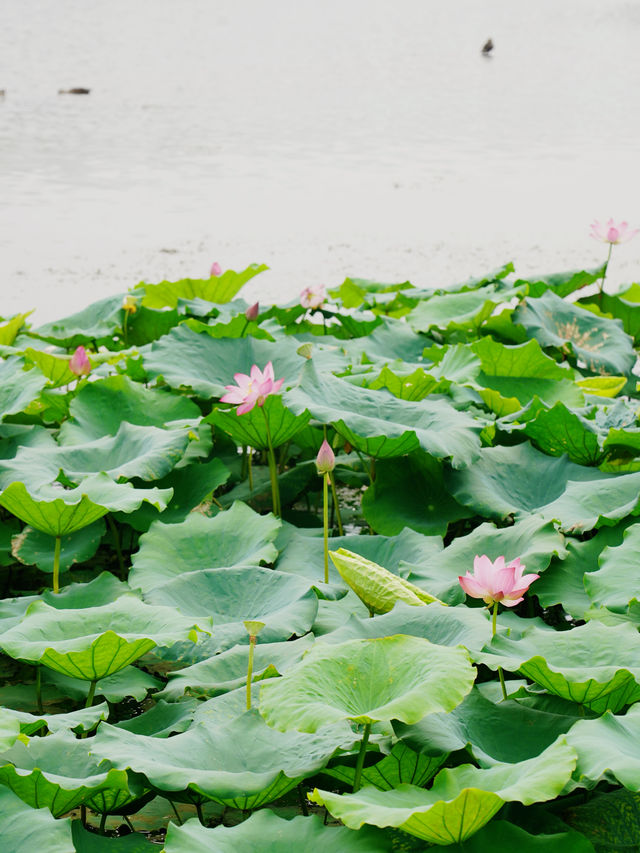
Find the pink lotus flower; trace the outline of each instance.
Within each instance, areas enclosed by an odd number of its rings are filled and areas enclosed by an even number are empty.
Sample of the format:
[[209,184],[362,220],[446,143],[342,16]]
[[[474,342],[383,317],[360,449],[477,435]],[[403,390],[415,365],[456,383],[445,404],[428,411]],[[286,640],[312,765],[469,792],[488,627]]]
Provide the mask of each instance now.
[[493,563],[486,555],[476,556],[474,562],[474,575],[468,571],[464,577],[459,576],[459,581],[465,593],[474,598],[481,598],[489,605],[493,605],[499,602],[508,607],[512,607],[521,602],[531,583],[539,578],[539,574],[530,574],[523,576],[525,566],[521,564],[518,557],[506,566],[504,557],[500,556]]
[[245,311],[245,316],[248,321],[252,321],[258,318],[259,312],[259,302],[256,303],[249,307]]
[[335,468],[335,456],[333,451],[326,439],[324,439],[317,455],[316,460],[316,466],[318,473],[322,475],[330,473]]
[[300,294],[300,303],[304,308],[316,309],[320,307],[327,298],[326,287],[323,285],[315,285],[303,289]]
[[222,273],[222,268],[218,262],[213,262],[210,271],[210,277],[219,277]]
[[616,244],[627,242],[631,239],[638,233],[638,229],[628,230],[628,223],[625,221],[616,224],[613,219],[609,219],[605,226],[598,221],[594,221],[591,225],[591,232],[590,236],[605,243]]
[[80,345],[76,349],[69,362],[69,369],[78,377],[89,374],[91,370],[91,365],[84,346]]
[[228,393],[221,397],[221,402],[240,404],[236,411],[237,415],[241,415],[253,409],[255,405],[263,406],[266,397],[277,392],[283,384],[284,379],[275,380],[273,366],[270,360],[262,372],[254,363],[249,375],[238,373],[234,375],[234,380],[238,386],[228,385],[224,387]]

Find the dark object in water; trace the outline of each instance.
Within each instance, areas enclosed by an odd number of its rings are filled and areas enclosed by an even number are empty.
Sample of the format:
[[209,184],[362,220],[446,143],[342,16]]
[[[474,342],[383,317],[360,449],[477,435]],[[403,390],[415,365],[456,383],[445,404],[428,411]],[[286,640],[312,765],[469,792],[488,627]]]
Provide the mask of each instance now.
[[494,47],[493,41],[490,37],[486,42],[482,48],[482,54],[486,56],[490,54]]
[[84,95],[88,95],[91,90],[87,88],[79,87],[67,89],[59,89],[57,94],[67,94]]

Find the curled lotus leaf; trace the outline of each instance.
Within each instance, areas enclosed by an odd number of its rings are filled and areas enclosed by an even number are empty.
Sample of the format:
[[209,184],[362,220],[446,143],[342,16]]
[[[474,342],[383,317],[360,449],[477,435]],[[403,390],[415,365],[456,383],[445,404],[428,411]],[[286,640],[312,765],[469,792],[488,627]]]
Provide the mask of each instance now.
[[71,820],[67,819],[56,820],[47,807],[33,807],[25,804],[23,800],[7,787],[1,786],[0,791],[0,834],[3,846],[3,853],[22,853],[26,850],[32,851],[41,850],[50,853],[77,853],[72,840]]
[[597,719],[577,721],[567,735],[567,742],[578,752],[578,762],[574,776],[575,784],[582,787],[593,788],[602,780],[614,784],[619,784],[632,791],[640,791],[640,707],[636,704],[628,710],[626,714],[618,716],[608,711]]

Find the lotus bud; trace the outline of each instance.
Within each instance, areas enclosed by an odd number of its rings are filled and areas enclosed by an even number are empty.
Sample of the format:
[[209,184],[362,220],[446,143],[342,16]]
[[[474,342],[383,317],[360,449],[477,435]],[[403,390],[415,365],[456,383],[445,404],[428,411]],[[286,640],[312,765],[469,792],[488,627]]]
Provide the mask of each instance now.
[[329,474],[335,467],[335,456],[333,451],[326,439],[324,439],[316,458],[316,467],[319,475]]
[[222,268],[218,262],[213,262],[210,271],[210,277],[219,277],[222,273]]
[[247,321],[252,321],[256,320],[259,314],[259,302],[256,303],[246,309],[245,314]]
[[138,309],[138,299],[134,296],[129,294],[124,297],[122,305],[123,310],[129,314],[135,313]]
[[305,342],[296,350],[297,354],[304,358],[308,360],[312,358],[313,343],[309,342]]
[[91,365],[84,346],[80,345],[76,349],[69,362],[69,369],[78,377],[89,374],[91,370]]

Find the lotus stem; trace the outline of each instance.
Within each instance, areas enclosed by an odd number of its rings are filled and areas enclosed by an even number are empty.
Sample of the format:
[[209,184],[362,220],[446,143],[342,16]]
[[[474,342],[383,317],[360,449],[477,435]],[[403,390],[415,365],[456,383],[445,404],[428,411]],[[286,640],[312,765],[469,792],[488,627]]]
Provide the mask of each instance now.
[[59,591],[59,569],[60,563],[61,541],[61,536],[59,535],[55,537],[53,573],[53,592],[57,594]]
[[123,557],[119,532],[110,512],[107,514],[106,518],[114,540],[114,544],[118,561],[121,579],[126,581],[126,572]]
[[251,690],[253,670],[254,649],[257,641],[257,635],[253,634],[250,634],[249,639],[249,654],[247,674],[246,695],[246,706],[247,710],[251,710]]
[[204,817],[202,810],[202,806],[201,802],[197,801],[195,804],[197,814],[199,821],[201,825],[205,826],[205,822]]
[[277,517],[281,516],[280,496],[277,469],[268,420],[266,413],[262,407],[265,423],[268,447],[267,452],[271,483],[273,512]]
[[176,816],[177,821],[179,826],[182,826],[183,823],[179,813],[173,800],[169,800],[169,801]]
[[363,737],[361,742],[355,770],[355,774],[353,788],[353,793],[357,792],[360,788],[362,771],[367,747],[371,729],[371,722],[366,722],[364,730]]
[[611,256],[614,243],[609,242],[609,249],[607,259],[604,265],[602,278],[600,284],[598,299],[598,304],[601,305],[602,301],[603,290],[606,276],[608,270],[608,266]]
[[338,528],[339,535],[343,537],[344,532],[338,500],[337,497],[335,482],[335,478],[333,472],[331,472],[330,481],[332,492],[333,506],[335,510],[335,515]]
[[106,824],[107,818],[107,811],[103,812],[101,816],[100,827],[100,833],[104,835],[105,833]]
[[89,691],[85,705],[85,709],[91,707],[93,704],[97,682],[97,680],[95,679],[90,682]]
[[125,310],[124,314],[123,325],[123,340],[125,347],[128,346],[128,332],[127,328],[128,324],[128,319],[129,311]]
[[309,814],[305,795],[301,783],[297,785],[298,798],[301,811],[304,817],[308,817]]
[[[501,666],[498,666],[498,673],[502,691],[503,696],[503,700],[506,700],[508,698],[503,671]],[[493,606],[492,625],[492,638],[496,635],[497,619],[498,602],[496,601]]]
[[328,473],[323,474],[323,528],[324,550],[324,579],[325,585],[329,583],[328,549],[328,485],[330,477]]

